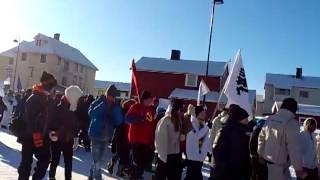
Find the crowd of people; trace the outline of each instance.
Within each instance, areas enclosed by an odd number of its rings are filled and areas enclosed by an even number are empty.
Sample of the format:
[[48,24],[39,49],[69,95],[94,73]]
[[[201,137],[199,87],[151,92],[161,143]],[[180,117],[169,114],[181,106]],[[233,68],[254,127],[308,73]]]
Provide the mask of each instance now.
[[[143,179],[144,171],[151,172],[153,180],[178,180],[183,178],[187,180],[203,180],[202,171],[205,160],[210,164],[210,180],[286,180],[291,178],[289,167],[293,167],[298,179],[313,180],[319,180],[318,166],[320,162],[320,138],[314,135],[317,125],[315,118],[308,118],[303,124],[304,129],[300,132],[300,126],[295,117],[298,107],[297,102],[291,98],[285,99],[278,113],[263,119],[256,119],[249,121],[249,114],[239,105],[233,104],[223,109],[211,122],[206,107],[186,104],[181,100],[172,99],[167,108],[160,107],[158,99],[152,96],[151,92],[142,91],[141,96],[136,99],[123,100],[117,99],[119,92],[114,85],[107,87],[104,95],[95,98],[91,95],[85,95],[78,86],[68,86],[63,94],[54,93],[54,88],[57,84],[55,77],[48,73],[44,72],[39,83],[23,93],[14,97],[13,92],[8,92],[6,96],[0,100],[0,117],[1,127],[5,129],[12,125],[12,119],[17,119],[23,122],[23,128],[17,134],[18,142],[22,144],[21,161],[18,171],[20,180],[28,180],[30,175],[34,156],[38,160],[31,179],[40,180],[44,178],[49,167],[49,180],[55,180],[56,171],[62,153],[64,159],[66,180],[72,179],[72,164],[73,154],[79,145],[83,146],[86,152],[91,153],[93,162],[88,175],[88,180],[102,180],[102,169],[106,169],[112,175],[117,168],[116,177],[133,180]],[[111,159],[107,163],[106,155],[112,153]]]

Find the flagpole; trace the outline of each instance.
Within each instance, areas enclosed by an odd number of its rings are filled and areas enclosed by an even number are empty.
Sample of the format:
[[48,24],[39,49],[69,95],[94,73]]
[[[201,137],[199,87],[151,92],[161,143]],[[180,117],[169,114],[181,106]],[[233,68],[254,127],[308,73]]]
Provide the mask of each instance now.
[[[209,42],[207,58],[206,69],[205,79],[205,83],[208,84],[207,79],[208,81],[208,75],[209,65],[211,49],[212,40],[213,26],[214,14],[216,2],[218,4],[223,4],[223,0],[213,0],[211,15],[211,24],[210,29]],[[204,95],[203,98],[203,105],[205,105],[206,97],[206,95]]]

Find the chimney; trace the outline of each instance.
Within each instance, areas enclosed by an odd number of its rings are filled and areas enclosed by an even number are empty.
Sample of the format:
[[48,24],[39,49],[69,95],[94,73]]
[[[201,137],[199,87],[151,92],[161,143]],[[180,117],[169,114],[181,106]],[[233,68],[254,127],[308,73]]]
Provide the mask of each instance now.
[[54,35],[54,39],[58,40],[59,42],[60,37],[60,33],[55,33]]
[[296,79],[302,79],[302,68],[300,67],[296,69]]
[[172,50],[171,53],[171,60],[180,60],[181,53],[180,50]]

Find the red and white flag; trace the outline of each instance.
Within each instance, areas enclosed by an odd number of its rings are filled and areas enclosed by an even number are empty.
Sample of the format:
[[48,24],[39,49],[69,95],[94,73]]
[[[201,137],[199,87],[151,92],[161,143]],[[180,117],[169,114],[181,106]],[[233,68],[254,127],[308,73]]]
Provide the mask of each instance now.
[[140,101],[140,96],[138,84],[136,70],[136,66],[134,58],[132,61],[132,67],[131,65],[132,71],[132,78],[133,84],[132,84],[135,88],[136,95],[138,96],[139,103]]

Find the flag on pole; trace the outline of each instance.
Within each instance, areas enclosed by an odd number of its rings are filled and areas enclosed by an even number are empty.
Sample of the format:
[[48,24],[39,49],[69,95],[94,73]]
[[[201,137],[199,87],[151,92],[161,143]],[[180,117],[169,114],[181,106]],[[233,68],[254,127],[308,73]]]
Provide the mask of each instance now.
[[135,88],[136,94],[138,96],[138,100],[140,103],[140,96],[138,84],[136,72],[136,66],[134,58],[132,61],[132,76],[133,84]]
[[228,107],[232,104],[236,104],[248,112],[248,113],[252,118],[252,108],[250,104],[249,97],[249,93],[246,76],[245,71],[242,60],[241,54],[241,50],[238,50],[235,59],[232,69],[228,77],[227,81],[225,85],[224,92],[228,99],[227,106]]
[[202,79],[199,86],[198,97],[197,101],[197,105],[199,106],[201,101],[201,97],[208,94],[210,91],[210,90],[206,84],[203,79]]
[[22,89],[22,86],[20,78],[20,76],[18,76],[17,85],[17,89],[19,93]]

